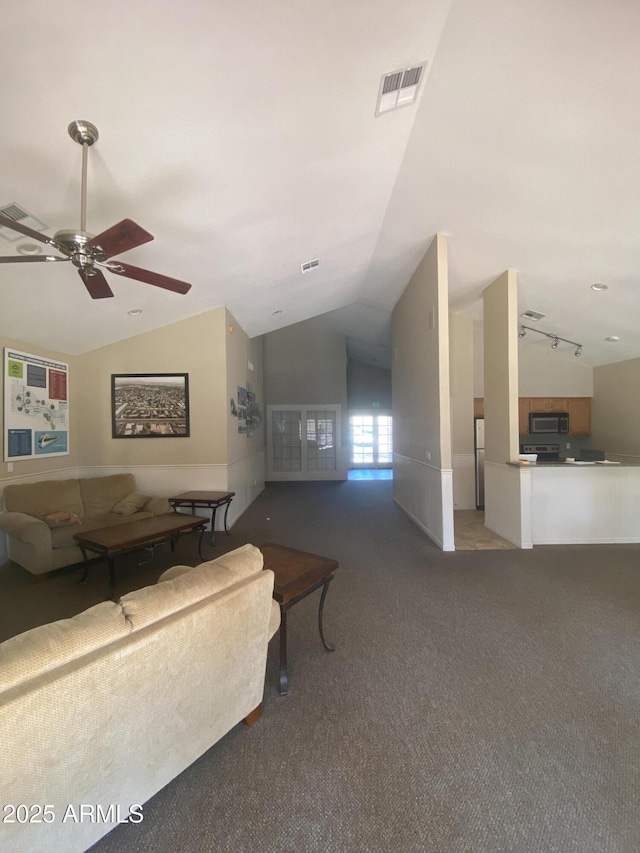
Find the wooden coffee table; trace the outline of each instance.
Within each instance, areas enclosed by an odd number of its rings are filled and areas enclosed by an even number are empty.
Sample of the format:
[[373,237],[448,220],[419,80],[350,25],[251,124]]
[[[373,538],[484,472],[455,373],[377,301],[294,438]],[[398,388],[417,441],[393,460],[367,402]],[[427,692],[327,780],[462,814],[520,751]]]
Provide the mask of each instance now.
[[190,507],[192,512],[197,508],[210,508],[212,511],[211,522],[210,541],[213,546],[215,543],[215,527],[216,509],[226,504],[224,519],[223,523],[225,532],[229,535],[229,531],[227,527],[227,517],[230,504],[236,492],[208,491],[204,491],[189,491],[170,498],[168,499],[170,504],[174,509],[185,506]]
[[100,554],[107,559],[109,567],[110,589],[110,598],[113,598],[115,587],[115,557],[129,551],[169,542],[173,551],[178,535],[200,528],[200,536],[198,547],[200,559],[205,560],[201,548],[203,534],[208,523],[208,518],[178,513],[165,514],[104,528],[96,529],[73,535],[82,552],[85,564],[85,572],[80,582],[85,582],[89,570],[88,551]]
[[273,598],[279,603],[281,616],[280,632],[280,667],[279,686],[281,695],[285,695],[288,691],[287,658],[287,611],[297,603],[317,589],[322,588],[318,614],[318,623],[320,638],[326,651],[335,651],[335,646],[326,642],[323,631],[323,609],[328,587],[338,566],[338,561],[273,543],[269,543],[260,547],[264,560],[264,568],[272,570],[275,575]]

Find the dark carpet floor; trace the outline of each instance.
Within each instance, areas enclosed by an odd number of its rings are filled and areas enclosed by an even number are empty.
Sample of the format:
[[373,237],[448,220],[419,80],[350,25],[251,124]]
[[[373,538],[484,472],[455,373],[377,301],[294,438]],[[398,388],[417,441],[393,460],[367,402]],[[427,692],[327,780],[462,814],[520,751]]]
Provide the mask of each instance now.
[[[530,550],[440,552],[392,502],[390,481],[270,485],[235,525],[231,536],[220,535],[211,557],[249,541],[257,545],[273,541],[332,557],[341,563],[325,604],[325,636],[337,646],[335,653],[326,653],[317,636],[317,592],[289,612],[289,696],[277,695],[277,640],[270,644],[263,719],[251,729],[239,725],[146,805],[143,824],[119,827],[92,849],[97,853],[207,851],[260,853],[341,851],[465,853],[635,853],[640,847],[638,804],[640,789],[640,545],[546,547]],[[97,565],[87,586],[75,585],[76,570],[34,587],[16,566],[0,569],[0,618],[17,630],[57,617],[65,605],[75,612],[102,599],[106,591],[105,569]],[[152,564],[139,569],[131,556],[123,562],[118,575],[118,592],[152,582],[167,564],[198,562],[193,535],[178,543],[176,554],[157,553]]]

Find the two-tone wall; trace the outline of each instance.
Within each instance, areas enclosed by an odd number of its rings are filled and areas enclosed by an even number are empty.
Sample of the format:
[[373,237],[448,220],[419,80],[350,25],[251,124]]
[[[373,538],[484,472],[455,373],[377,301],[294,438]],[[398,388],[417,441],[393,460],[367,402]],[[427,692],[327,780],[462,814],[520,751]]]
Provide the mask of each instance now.
[[[24,482],[46,478],[62,479],[79,476],[98,476],[126,471],[134,473],[139,489],[158,495],[168,495],[191,489],[233,490],[237,493],[229,512],[229,524],[236,519],[264,487],[264,424],[260,423],[253,434],[238,433],[238,418],[232,415],[230,400],[237,397],[237,388],[251,384],[264,417],[262,338],[250,340],[226,309],[220,308],[124,340],[78,356],[48,351],[28,343],[0,338],[1,344],[69,362],[70,371],[70,455],[41,460],[15,461],[12,473],[3,462],[0,474],[0,491],[9,482]],[[190,415],[190,436],[165,438],[113,438],[111,420],[111,374],[188,373],[189,379]],[[0,563],[5,560],[4,542],[0,542]]]
[[445,236],[438,234],[434,239],[393,311],[392,320],[392,393],[394,428],[394,470],[393,491],[394,501],[444,550],[454,550],[450,401],[448,279],[447,241]]

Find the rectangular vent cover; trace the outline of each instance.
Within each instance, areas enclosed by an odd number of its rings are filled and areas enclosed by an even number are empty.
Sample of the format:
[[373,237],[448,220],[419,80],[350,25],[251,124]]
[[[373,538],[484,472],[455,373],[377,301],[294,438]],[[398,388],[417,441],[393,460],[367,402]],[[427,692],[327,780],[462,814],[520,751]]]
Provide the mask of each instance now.
[[[44,223],[29,213],[15,202],[4,205],[0,209],[0,214],[34,230],[42,231],[47,227]],[[23,234],[4,227],[0,227],[0,236],[11,243],[25,238]]]
[[520,315],[523,318],[533,321],[538,321],[548,315],[543,313],[530,310],[528,310]]
[[308,262],[301,264],[301,271],[303,274],[308,272],[318,267],[319,265],[319,259],[315,259]]
[[423,72],[427,63],[426,62],[385,74],[381,78],[375,114],[377,116],[403,106],[408,106],[416,101],[420,83],[423,77]]

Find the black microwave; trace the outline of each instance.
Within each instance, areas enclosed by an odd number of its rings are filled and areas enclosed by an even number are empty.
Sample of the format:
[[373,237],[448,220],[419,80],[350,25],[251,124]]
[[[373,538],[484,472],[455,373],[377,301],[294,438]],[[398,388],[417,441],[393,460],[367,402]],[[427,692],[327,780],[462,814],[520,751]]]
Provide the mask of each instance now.
[[544,412],[540,413],[529,413],[529,434],[569,434],[569,417],[568,413],[557,413]]

